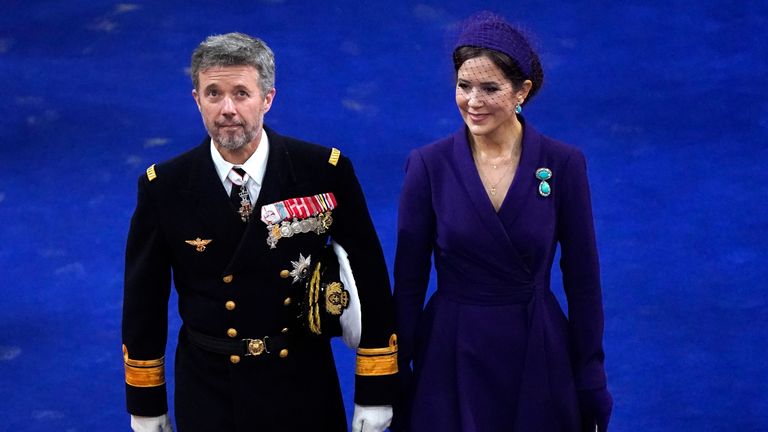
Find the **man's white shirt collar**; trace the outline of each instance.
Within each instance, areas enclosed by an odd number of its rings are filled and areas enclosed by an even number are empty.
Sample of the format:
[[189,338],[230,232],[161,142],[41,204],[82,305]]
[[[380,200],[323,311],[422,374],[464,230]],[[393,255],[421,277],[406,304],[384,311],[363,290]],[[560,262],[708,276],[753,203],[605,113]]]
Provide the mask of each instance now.
[[[256,150],[244,164],[240,165],[246,173],[250,179],[254,181],[259,188],[262,184],[266,168],[269,150],[269,141],[266,132],[262,128],[261,138]],[[210,149],[212,158],[218,175],[223,184],[230,190],[230,183],[228,179],[229,173],[235,165],[225,160],[221,155],[215,146],[213,140],[211,140]]]

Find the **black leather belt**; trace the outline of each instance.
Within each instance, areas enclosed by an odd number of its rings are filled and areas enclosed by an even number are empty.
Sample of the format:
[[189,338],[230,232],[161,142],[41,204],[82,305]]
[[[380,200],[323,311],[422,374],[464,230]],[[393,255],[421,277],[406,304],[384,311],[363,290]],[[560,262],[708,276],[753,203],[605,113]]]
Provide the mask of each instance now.
[[185,326],[186,333],[190,342],[199,348],[211,352],[229,355],[250,356],[259,356],[277,353],[282,349],[288,346],[289,340],[289,335],[285,334],[281,334],[276,336],[265,336],[261,338],[253,339],[249,338],[243,339],[230,339],[213,337],[193,330]]

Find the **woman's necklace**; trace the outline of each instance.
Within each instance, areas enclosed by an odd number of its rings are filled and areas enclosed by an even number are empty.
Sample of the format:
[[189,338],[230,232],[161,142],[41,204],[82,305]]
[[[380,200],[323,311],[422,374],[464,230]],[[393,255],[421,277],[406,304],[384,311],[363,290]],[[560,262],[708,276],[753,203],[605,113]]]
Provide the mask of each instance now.
[[522,134],[512,134],[511,146],[504,145],[492,144],[492,140],[487,140],[484,145],[480,145],[475,139],[471,139],[472,152],[481,180],[496,208],[501,204],[496,196],[499,194],[503,197],[506,193],[500,194],[500,184],[504,191],[510,186],[511,182],[508,176],[514,177],[521,154],[521,142]]
[[[478,166],[483,182],[486,186],[488,192],[491,196],[495,196],[498,192],[498,186],[508,175],[511,171],[509,167],[511,164],[511,158],[506,160],[493,162],[477,162]],[[494,181],[491,177],[491,172],[496,173],[500,166],[502,171]],[[481,168],[484,165],[491,166],[492,171],[487,173],[487,169]]]

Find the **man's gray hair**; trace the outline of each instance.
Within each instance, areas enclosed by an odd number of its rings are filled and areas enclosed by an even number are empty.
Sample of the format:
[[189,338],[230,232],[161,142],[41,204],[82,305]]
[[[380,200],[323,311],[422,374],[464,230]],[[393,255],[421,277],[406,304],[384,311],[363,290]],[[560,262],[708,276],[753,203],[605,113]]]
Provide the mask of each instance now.
[[227,34],[210,36],[197,47],[193,53],[191,65],[191,75],[194,87],[197,91],[199,84],[199,73],[213,67],[230,66],[252,66],[258,70],[261,90],[264,95],[274,88],[275,78],[275,71],[274,54],[263,40],[240,33],[229,33]]

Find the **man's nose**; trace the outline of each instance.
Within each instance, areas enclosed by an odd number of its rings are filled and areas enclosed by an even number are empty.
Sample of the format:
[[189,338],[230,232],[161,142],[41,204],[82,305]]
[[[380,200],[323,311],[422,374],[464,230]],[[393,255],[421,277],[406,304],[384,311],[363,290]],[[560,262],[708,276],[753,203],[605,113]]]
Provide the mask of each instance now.
[[226,116],[229,116],[236,115],[236,111],[234,102],[233,102],[232,98],[228,97],[226,97],[223,101],[222,110],[222,114]]

